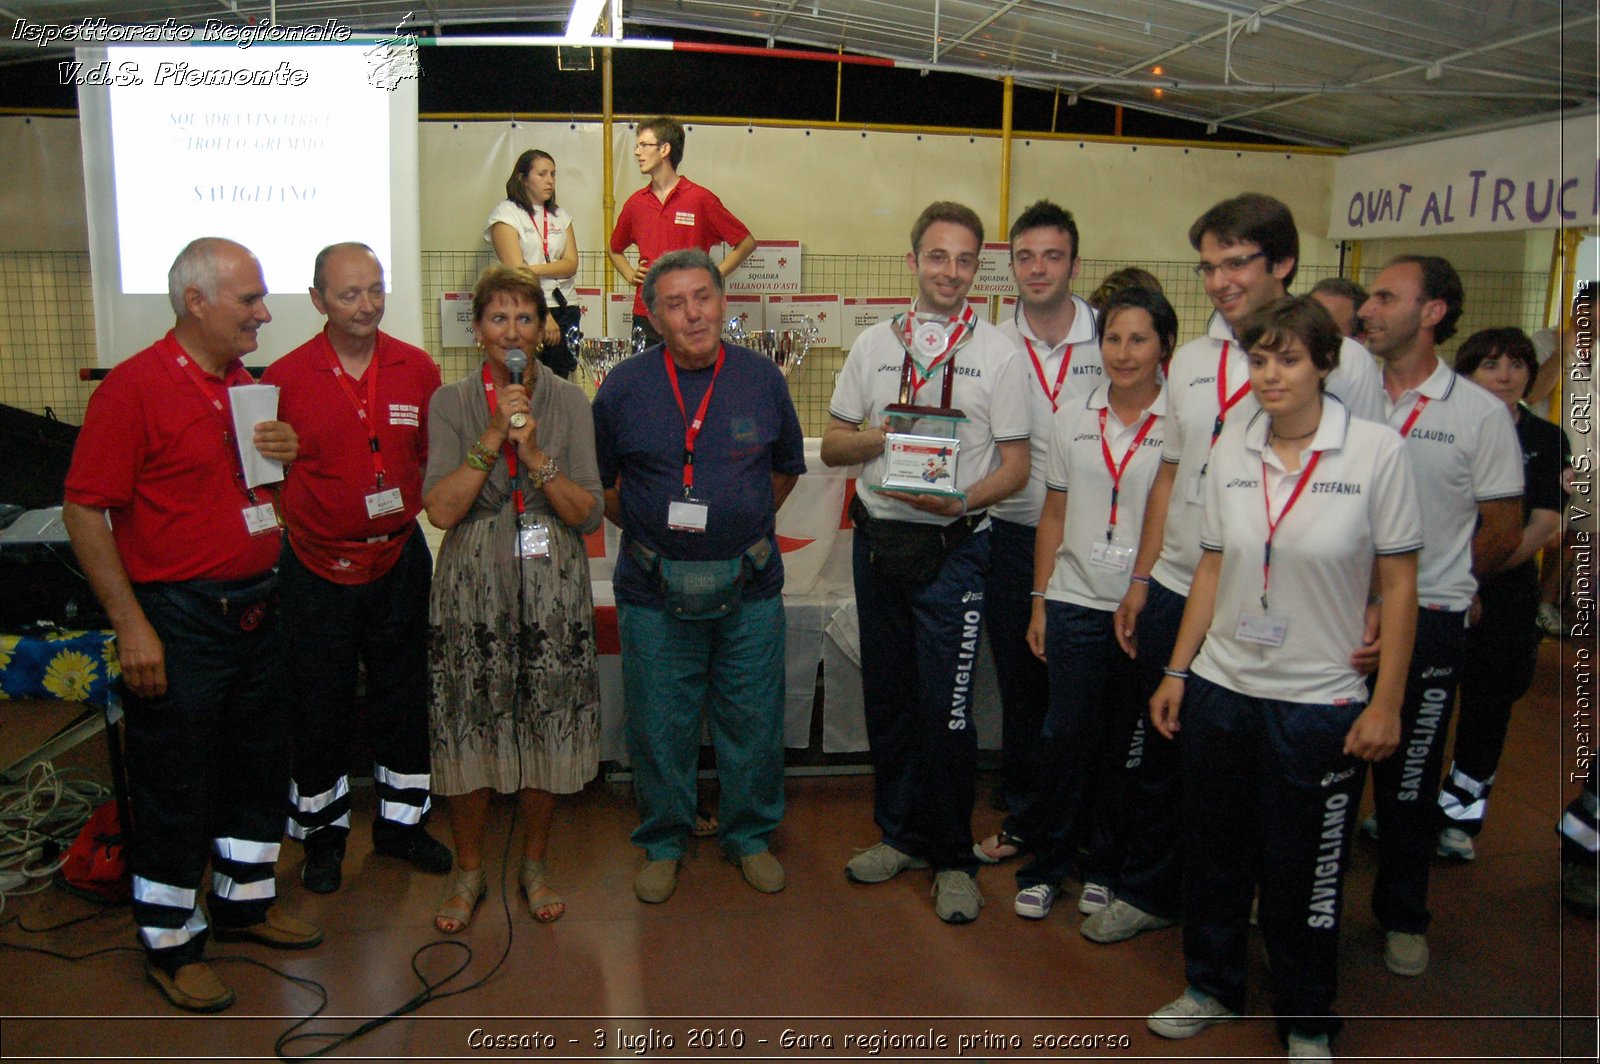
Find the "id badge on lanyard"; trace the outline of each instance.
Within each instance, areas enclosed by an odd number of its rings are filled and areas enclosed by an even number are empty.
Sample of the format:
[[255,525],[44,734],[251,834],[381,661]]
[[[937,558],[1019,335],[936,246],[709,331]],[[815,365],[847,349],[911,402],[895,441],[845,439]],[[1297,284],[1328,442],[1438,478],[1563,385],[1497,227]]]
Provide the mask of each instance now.
[[548,559],[551,553],[550,532],[548,526],[541,522],[530,519],[518,519],[518,549],[517,556],[521,559]]
[[384,489],[365,496],[366,509],[369,519],[375,519],[388,514],[403,511],[403,501],[399,488]]
[[669,352],[663,350],[664,366],[685,424],[685,435],[681,499],[668,499],[667,527],[673,531],[704,534],[707,530],[709,510],[708,504],[694,496],[694,458],[699,434],[703,426],[716,382],[725,361],[725,350],[720,347],[711,379],[692,420],[689,416],[683,400],[676,367]]
[[269,502],[244,507],[242,513],[249,535],[254,536],[277,532],[280,528],[274,506]]

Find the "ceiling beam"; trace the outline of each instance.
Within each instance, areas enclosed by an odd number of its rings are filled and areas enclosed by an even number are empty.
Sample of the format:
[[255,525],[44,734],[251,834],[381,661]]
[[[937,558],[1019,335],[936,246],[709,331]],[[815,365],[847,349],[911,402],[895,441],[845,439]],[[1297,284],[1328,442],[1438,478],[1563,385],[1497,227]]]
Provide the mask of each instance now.
[[[1456,61],[1534,40],[1600,21],[1600,15],[1588,15],[1575,19],[1563,19],[1554,24],[1450,55],[1431,62],[1412,62],[1402,68],[1349,83],[1345,87],[1363,87],[1409,75],[1426,72],[1433,64],[1448,65]],[[1222,116],[1214,120],[1220,123],[1234,122],[1242,118],[1316,99],[1321,93],[1314,92]]]
[[943,55],[967,41],[975,35],[988,27],[1020,4],[1023,0],[1008,0],[1008,2],[974,25],[964,34],[940,47],[936,39],[933,57],[935,63]]

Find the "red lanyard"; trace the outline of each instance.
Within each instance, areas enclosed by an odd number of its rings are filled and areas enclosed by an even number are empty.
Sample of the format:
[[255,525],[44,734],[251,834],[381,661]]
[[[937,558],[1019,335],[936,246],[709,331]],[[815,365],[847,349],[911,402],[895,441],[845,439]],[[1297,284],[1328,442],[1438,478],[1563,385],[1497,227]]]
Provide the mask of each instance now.
[[1226,364],[1231,342],[1225,341],[1221,352],[1216,379],[1219,411],[1215,420],[1211,437],[1211,444],[1213,448],[1223,428],[1227,413],[1249,392],[1248,378],[1230,397],[1226,390]]
[[688,417],[679,384],[677,368],[664,346],[663,357],[668,377],[685,424],[684,460],[683,469],[683,487],[685,500],[691,497],[693,484],[693,459],[698,436],[701,431],[717,378],[725,360],[725,348],[720,346],[712,376],[692,421]]
[[1046,381],[1043,364],[1035,352],[1030,340],[1024,337],[1025,346],[1033,364],[1037,378],[1054,411],[1058,411],[1058,400],[1069,367],[1074,345],[1067,345],[1053,388]]
[[958,318],[949,319],[955,326],[947,335],[944,350],[929,363],[927,373],[919,376],[912,354],[914,347],[915,311],[905,313],[900,329],[900,340],[906,352],[901,375],[900,398],[901,403],[914,403],[917,393],[940,369],[944,371],[941,406],[950,407],[953,384],[952,367],[957,349],[970,337],[975,325],[975,313],[969,304]]
[[1111,500],[1108,527],[1106,533],[1107,543],[1112,541],[1118,518],[1118,500],[1122,476],[1158,417],[1154,413],[1148,415],[1124,455],[1120,464],[1114,464],[1105,432],[1107,421],[1107,407],[1099,410],[1099,425],[1102,456],[1112,480]]
[[527,211],[531,222],[540,234],[543,253],[545,263],[550,263],[550,253],[548,239],[549,210],[541,205],[540,211],[543,222],[542,229],[538,228],[539,222],[535,219],[531,209]]
[[[514,509],[519,518],[524,514],[525,502],[518,474],[518,461],[515,447],[508,438],[502,446],[512,487]],[[496,415],[498,406],[495,387],[491,374],[489,363],[485,361],[482,368],[482,380],[491,419]]]
[[1272,547],[1276,531],[1295,504],[1311,479],[1322,452],[1316,450],[1306,464],[1298,481],[1276,519],[1272,518],[1270,498],[1267,488],[1267,466],[1264,458],[1262,466],[1262,482],[1268,531],[1265,543],[1263,567],[1263,587],[1261,599],[1263,610],[1267,609],[1267,592],[1269,584]]
[[1412,428],[1430,401],[1429,397],[1418,395],[1409,414],[1399,430],[1399,433],[1403,439],[1408,437]]
[[379,355],[375,345],[371,361],[366,374],[366,395],[363,399],[353,385],[348,374],[343,368],[336,353],[324,331],[323,338],[324,352],[330,368],[355,411],[362,426],[367,432],[377,490],[384,488],[385,470],[381,455],[381,446],[374,417],[371,412],[377,409],[377,381],[379,370]]
[[[187,353],[181,352],[174,357],[176,361],[212,409],[213,414],[222,426],[224,441],[235,465],[235,478],[250,503],[255,506],[258,500],[254,489],[245,484],[243,465],[234,436],[227,382],[205,374]],[[254,379],[236,363],[230,363],[244,379],[243,383],[249,383]],[[235,375],[235,369],[229,369],[229,378]]]

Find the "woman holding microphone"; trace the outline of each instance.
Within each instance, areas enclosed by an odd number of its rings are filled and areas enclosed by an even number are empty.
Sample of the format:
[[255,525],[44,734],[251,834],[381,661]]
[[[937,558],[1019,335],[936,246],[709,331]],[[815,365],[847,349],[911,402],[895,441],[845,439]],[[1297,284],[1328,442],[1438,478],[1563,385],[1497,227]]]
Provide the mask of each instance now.
[[[1279,1027],[1293,1059],[1329,1060],[1342,886],[1366,763],[1388,757],[1398,744],[1400,707],[1415,632],[1417,551],[1421,548],[1421,522],[1414,481],[1394,430],[1357,419],[1322,387],[1338,361],[1340,334],[1321,304],[1306,297],[1280,299],[1243,320],[1237,334],[1249,353],[1250,384],[1261,410],[1225,427],[1212,456],[1206,486],[1200,560],[1166,675],[1150,703],[1151,721],[1168,738],[1181,728],[1186,840],[1184,948],[1188,989],[1149,1018],[1150,1030],[1167,1038],[1188,1038],[1218,1020],[1235,1018],[1244,1004],[1250,904],[1259,887],[1259,924],[1268,954]],[[1363,642],[1369,590],[1380,615],[1378,675],[1371,690],[1350,659]]]
[[566,329],[579,324],[581,314],[576,302],[575,277],[580,261],[570,213],[557,205],[555,190],[556,166],[552,155],[539,149],[529,149],[520,155],[506,184],[506,198],[488,215],[483,238],[492,245],[500,264],[522,270],[536,278],[542,287],[549,312],[542,329],[541,361],[565,380],[577,366],[576,354],[566,344]]
[[446,796],[458,866],[436,914],[437,929],[450,934],[464,929],[485,889],[483,839],[492,793],[516,793],[524,834],[519,881],[534,919],[547,924],[564,914],[564,901],[550,886],[546,852],[556,794],[578,792],[598,769],[599,690],[588,560],[582,536],[600,526],[602,507],[591,411],[582,391],[524,353],[537,350],[547,317],[541,289],[520,271],[495,265],[484,272],[473,292],[474,332],[486,358],[479,368],[435,393],[429,408],[429,460],[422,497],[429,520],[447,533],[439,552],[430,605],[431,743],[434,791]]

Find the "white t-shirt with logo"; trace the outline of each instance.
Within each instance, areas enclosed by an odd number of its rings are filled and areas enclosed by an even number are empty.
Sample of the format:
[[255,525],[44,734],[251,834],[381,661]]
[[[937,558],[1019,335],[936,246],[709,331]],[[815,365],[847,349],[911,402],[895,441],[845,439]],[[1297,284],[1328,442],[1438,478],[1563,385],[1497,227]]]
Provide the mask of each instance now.
[[[506,199],[496,206],[488,217],[483,234],[485,241],[492,245],[492,229],[496,223],[509,225],[518,235],[523,262],[533,266],[561,260],[565,252],[573,219],[564,208],[557,207],[554,212],[546,212],[543,206],[535,206],[531,213],[510,199]],[[558,288],[569,305],[576,301],[575,274],[566,278],[539,278],[551,307],[557,306],[553,296]],[[548,257],[544,251],[548,242]]]
[[[1017,347],[1028,377],[1029,409],[1032,421],[1030,476],[1027,486],[989,509],[992,516],[1032,527],[1038,523],[1045,496],[1045,472],[1057,410],[1069,409],[1072,401],[1104,383],[1104,372],[1097,338],[1095,310],[1084,300],[1073,294],[1075,314],[1071,328],[1062,342],[1048,349],[1032,329],[1020,302],[1012,318],[999,324],[1000,331]],[[1054,406],[1045,388],[1054,388],[1065,361],[1066,368]]]
[[[1114,611],[1128,588],[1149,489],[1159,467],[1166,407],[1164,391],[1128,425],[1122,423],[1108,403],[1109,386],[1104,384],[1071,405],[1064,405],[1057,416],[1045,474],[1048,489],[1066,492],[1066,522],[1045,598],[1099,610]],[[1110,525],[1113,478],[1103,450],[1100,414],[1105,413],[1104,439],[1113,463],[1122,468],[1117,498],[1116,525]],[[1153,420],[1125,468],[1121,465],[1149,417]]]
[[[1326,398],[1319,428],[1302,455],[1301,469],[1290,474],[1266,442],[1269,418],[1258,409],[1247,421],[1230,420],[1211,455],[1200,538],[1203,549],[1222,552],[1213,621],[1191,669],[1198,676],[1249,697],[1325,705],[1367,702],[1366,679],[1350,665],[1350,656],[1361,644],[1375,555],[1405,554],[1422,548],[1423,529],[1415,482],[1397,434],[1381,425],[1352,417],[1344,404]],[[1240,637],[1241,619],[1264,614],[1284,622],[1282,645],[1268,646]],[[1268,534],[1267,495],[1278,526],[1273,538],[1266,610],[1262,608],[1265,549]],[[1320,455],[1305,487],[1286,515],[1283,509],[1315,453]]]

